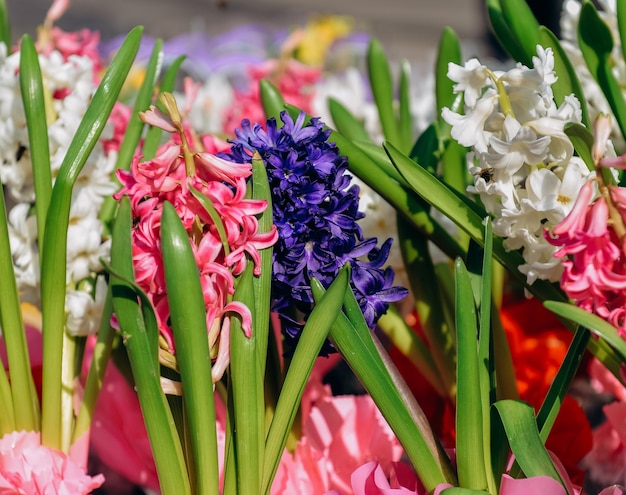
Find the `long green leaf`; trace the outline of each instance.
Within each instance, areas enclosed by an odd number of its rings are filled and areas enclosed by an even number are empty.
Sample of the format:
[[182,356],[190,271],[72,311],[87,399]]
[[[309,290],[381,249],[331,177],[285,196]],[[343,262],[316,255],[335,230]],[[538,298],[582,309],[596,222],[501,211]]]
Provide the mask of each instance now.
[[601,318],[583,309],[568,303],[553,301],[545,301],[544,306],[552,312],[577,324],[586,327],[594,334],[602,338],[616,350],[620,355],[622,360],[626,361],[626,343],[620,335],[616,328]]
[[[171,93],[174,89],[175,84],[180,68],[186,57],[181,55],[172,62],[167,69],[163,78],[159,89],[161,93],[166,92]],[[151,160],[154,156],[158,147],[163,131],[159,127],[153,126],[148,129],[142,150],[144,160]],[[159,102],[157,102],[157,106],[163,110],[164,110]]]
[[[309,377],[315,361],[331,327],[341,314],[341,308],[343,301],[343,295],[348,287],[349,272],[349,264],[341,270],[324,295],[316,298],[316,304],[307,321],[301,334],[293,356],[292,362],[298,365],[289,367],[278,401],[266,440],[266,456],[264,470],[262,493],[269,493],[270,488],[290,431],[297,413],[299,404],[307,381]],[[316,284],[315,279],[313,285],[314,291]]]
[[38,56],[34,42],[28,35],[24,35],[21,42],[20,51],[20,86],[28,131],[30,156],[33,170],[33,176],[36,202],[35,207],[37,222],[37,240],[40,253],[44,250],[44,237],[45,221],[50,201],[52,186],[46,107],[44,99],[44,88]]
[[0,41],[6,45],[7,51],[12,47],[11,38],[11,33],[10,22],[7,10],[6,0],[0,0]]
[[626,135],[626,103],[623,98],[621,86],[613,74],[611,58],[614,44],[611,31],[591,2],[587,1],[582,4],[578,29],[579,45],[588,68],[602,90],[609,104],[623,135]]
[[[248,338],[244,333],[240,319],[233,317],[231,321],[230,340],[230,373],[229,392],[232,396],[234,417],[234,443],[236,459],[238,493],[259,493],[261,488],[262,472],[264,460],[264,421],[263,378],[257,348],[259,341],[254,333]],[[238,279],[234,300],[245,304],[253,312],[255,308],[255,296],[253,284],[253,263],[248,263],[244,271]]]
[[594,139],[592,134],[585,126],[575,123],[569,123],[564,126],[564,131],[572,143],[579,157],[583,160],[590,171],[595,171],[595,166],[592,155],[592,148]]
[[457,98],[453,91],[454,82],[448,78],[448,64],[453,63],[459,65],[461,64],[461,52],[460,43],[456,34],[450,27],[445,27],[440,37],[438,49],[438,53],[435,65],[435,93],[437,117],[439,128],[445,128],[449,129],[450,126],[444,121],[441,115],[442,109],[446,107],[455,111],[455,101]]
[[153,98],[156,81],[160,71],[163,58],[163,41],[160,39],[156,39],[152,52],[146,68],[144,79],[138,91],[130,118],[125,131],[123,140],[120,147],[116,164],[116,169],[129,169],[134,154],[139,143],[144,126],[143,122],[140,118],[139,113],[148,110]]
[[130,32],[104,76],[89,105],[64,158],[53,188],[45,229],[46,239],[46,248],[42,254],[41,282],[42,292],[43,358],[42,425],[42,443],[47,446],[60,449],[63,436],[61,398],[63,393],[61,380],[63,360],[72,360],[70,356],[63,356],[62,352],[65,312],[67,233],[72,190],[80,172],[97,141],[105,125],[138,50],[143,28],[137,27]]
[[367,143],[371,143],[371,139],[364,126],[364,123],[353,116],[347,108],[335,98],[330,97],[328,100],[328,105],[331,117],[335,127],[338,131],[348,139],[355,141],[362,141]]
[[391,73],[388,61],[380,42],[375,39],[371,39],[368,47],[367,58],[367,68],[373,96],[377,107],[380,121],[385,139],[394,143],[398,146],[401,146],[400,135],[394,109],[394,102],[393,85]]
[[590,332],[585,327],[578,327],[573,339],[545,398],[537,415],[537,423],[540,433],[541,440],[545,442],[549,434],[573,379],[577,371],[591,336]]
[[473,293],[469,276],[462,260],[458,259],[455,262],[456,296],[457,362],[456,452],[457,466],[459,482],[463,487],[480,490],[487,489],[487,479],[484,462],[476,462],[476,458],[484,461],[482,396],[480,387],[478,353],[478,338],[477,317]]
[[482,421],[484,462],[489,490],[495,494],[500,473],[496,471],[494,464],[498,463],[497,455],[492,457],[492,453],[496,453],[501,449],[494,444],[500,440],[493,435],[491,420],[491,404],[496,401],[496,378],[494,362],[497,358],[494,352],[493,337],[491,331],[492,324],[491,319],[492,309],[494,266],[492,255],[493,235],[491,222],[488,218],[485,227],[485,242],[482,259],[480,309],[478,347],[478,371],[480,387]]
[[533,408],[524,402],[511,400],[504,400],[495,402],[494,406],[497,410],[508,439],[511,450],[526,477],[541,476],[549,476],[562,483],[561,479],[539,435]]
[[623,59],[626,60],[626,3],[619,1],[615,3],[617,22]]
[[528,62],[524,48],[514,34],[507,21],[504,16],[501,4],[501,0],[487,0],[487,10],[488,16],[492,29],[502,48],[507,51],[512,58],[517,61]]
[[455,373],[455,357],[456,351],[454,330],[446,321],[443,305],[438,288],[439,283],[431,257],[427,237],[415,235],[415,231],[403,217],[397,216],[397,228],[400,248],[404,265],[408,273],[420,275],[409,277],[411,291],[415,300],[415,305],[428,345],[432,359],[436,365],[439,379],[443,387],[444,396],[453,397],[456,384]]
[[8,411],[9,417],[13,416],[17,430],[26,430],[37,431],[39,426],[38,403],[30,367],[30,361],[24,326],[15,276],[9,236],[7,214],[4,193],[0,197],[0,272],[3,278],[0,294],[0,322],[6,346],[11,386],[12,404],[4,404],[5,409],[12,409],[14,413]]
[[97,401],[102,385],[106,368],[110,358],[115,335],[115,331],[110,324],[111,316],[113,311],[111,291],[109,286],[107,293],[98,331],[97,338],[85,385],[82,399],[72,436],[71,444],[73,444],[89,431],[93,415]]
[[166,202],[163,208],[161,226],[161,240],[167,297],[171,318],[171,325],[176,345],[176,354],[183,387],[183,398],[189,426],[198,493],[219,494],[219,477],[215,420],[215,408],[211,372],[211,359],[209,351],[205,304],[198,270],[188,235],[175,209],[170,203]]
[[[273,259],[273,248],[271,247],[260,250],[261,264],[261,276],[253,278],[254,296],[254,309],[253,332],[257,340],[257,352],[261,371],[260,376],[264,377],[267,360],[268,339],[270,330],[270,313]],[[253,155],[252,164],[253,173],[251,182],[253,199],[267,201],[266,210],[258,217],[258,233],[271,232],[273,224],[273,208],[271,192],[264,163],[259,157]]]
[[171,412],[164,394],[161,388],[158,358],[158,329],[155,316],[149,300],[134,283],[134,274],[130,233],[132,223],[129,200],[125,196],[121,201],[112,236],[111,261],[111,276],[110,281],[114,308],[127,351],[140,404],[158,473],[161,491],[165,495],[192,495],[182,448]]
[[[359,306],[351,290],[347,290],[344,299],[344,309],[347,316],[340,314],[330,331],[330,339],[367,390],[400,441],[426,489],[431,492],[439,483],[456,484],[456,479],[448,458],[441,448],[422,410],[406,387],[397,371],[391,374],[393,367],[390,361],[382,361],[386,353],[381,347],[376,345],[372,335],[366,324]],[[316,300],[323,294],[323,288],[319,285],[313,285],[313,293]],[[399,385],[405,392],[401,392]]]
[[285,102],[282,96],[276,87],[269,81],[263,78],[259,83],[259,89],[261,98],[261,102],[267,119],[272,118],[276,119],[277,127],[281,124],[280,114],[284,109]]
[[536,55],[536,46],[541,43],[539,35],[539,24],[536,19],[526,0],[500,0],[502,11],[505,21],[514,37],[518,40],[519,44],[524,51],[524,58],[518,61],[523,62],[527,67],[532,67],[532,57]]
[[398,94],[399,94],[398,130],[399,134],[399,148],[408,153],[411,150],[413,142],[413,119],[411,109],[411,67],[408,61],[404,60],[401,64],[400,69],[400,78]]

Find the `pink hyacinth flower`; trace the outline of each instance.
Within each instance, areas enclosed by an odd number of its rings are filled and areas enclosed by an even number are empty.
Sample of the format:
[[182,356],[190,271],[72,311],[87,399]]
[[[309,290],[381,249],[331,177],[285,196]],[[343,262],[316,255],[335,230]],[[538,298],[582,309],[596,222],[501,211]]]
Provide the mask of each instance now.
[[101,475],[88,476],[83,471],[71,458],[61,452],[41,445],[39,432],[32,432],[21,431],[7,434],[0,439],[0,494],[35,495],[80,495],[89,493],[103,484],[105,478]]
[[403,451],[398,441],[369,396],[348,396],[332,397],[328,396],[320,400],[312,406],[303,426],[303,435],[297,445],[294,453],[284,453],[271,490],[271,495],[279,495],[295,493],[303,495],[317,495],[332,490],[348,493],[352,484],[351,479],[353,471],[365,462],[376,460],[385,474],[391,470],[392,463],[399,461]]
[[594,194],[592,181],[588,181],[583,186],[572,210],[566,218],[554,228],[552,234],[545,232],[546,239],[552,244],[560,248],[554,255],[563,259],[564,272],[561,281],[561,286],[576,305],[605,319],[618,328],[622,335],[626,335],[626,258],[623,254],[623,245],[609,221],[610,209],[606,199],[602,196],[592,203],[592,198]]

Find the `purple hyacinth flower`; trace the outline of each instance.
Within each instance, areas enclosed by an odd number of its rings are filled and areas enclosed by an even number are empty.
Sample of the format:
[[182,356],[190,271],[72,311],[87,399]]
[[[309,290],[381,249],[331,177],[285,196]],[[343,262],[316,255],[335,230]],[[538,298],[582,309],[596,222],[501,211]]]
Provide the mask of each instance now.
[[[368,326],[373,328],[390,303],[401,299],[409,293],[405,288],[393,286],[393,271],[390,267],[382,268],[389,255],[391,238],[384,242],[379,249],[376,238],[364,239],[358,220],[364,216],[358,209],[359,187],[351,184],[347,158],[340,155],[336,145],[328,141],[330,133],[316,117],[305,123],[305,114],[301,113],[295,121],[284,111],[280,116],[284,125],[278,129],[275,119],[268,119],[266,129],[245,119],[232,142],[231,151],[220,156],[238,162],[251,161],[252,153],[258,152],[265,163],[272,194],[274,222],[280,237],[274,248],[273,271],[273,309],[281,314],[285,335],[296,340],[314,304],[310,283],[314,276],[327,288],[344,264],[350,263],[352,270],[351,285]],[[332,352],[331,345],[327,343],[321,353]]]

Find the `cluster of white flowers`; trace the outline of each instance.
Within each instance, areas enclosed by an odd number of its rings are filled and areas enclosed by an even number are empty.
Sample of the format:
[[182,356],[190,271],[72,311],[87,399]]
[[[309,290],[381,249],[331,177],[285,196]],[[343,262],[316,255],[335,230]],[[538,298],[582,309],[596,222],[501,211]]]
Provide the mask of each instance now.
[[[5,45],[0,43],[0,174],[9,211],[9,234],[16,278],[21,300],[39,304],[39,257],[34,207],[35,195],[27,129],[19,82],[20,52],[8,53]],[[67,328],[72,334],[84,334],[91,324],[83,315],[92,314],[101,306],[102,296],[96,293],[96,287],[102,288],[101,284],[96,284],[94,276],[102,268],[99,259],[108,257],[110,242],[103,240],[103,225],[98,216],[105,197],[116,191],[116,185],[111,179],[118,152],[103,143],[112,137],[112,129],[108,128],[94,149],[78,179],[72,198],[68,236],[67,267],[67,279],[68,295],[66,300]],[[59,52],[53,51],[47,55],[40,54],[39,59],[44,83],[51,163],[51,173],[54,181],[68,148],[96,88],[92,61],[87,57],[72,55],[65,61]]]
[[494,216],[494,233],[505,238],[504,245],[508,250],[521,249],[525,262],[519,269],[531,284],[537,279],[556,281],[560,279],[562,268],[559,260],[554,257],[555,248],[544,239],[544,229],[556,225],[570,212],[580,189],[591,173],[579,158],[573,156],[573,146],[564,132],[564,125],[569,122],[581,122],[580,104],[573,95],[566,97],[560,106],[555,105],[551,86],[556,80],[553,68],[554,60],[551,50],[537,46],[537,56],[533,58],[533,69],[520,64],[506,72],[493,72],[476,59],[469,60],[463,67],[450,63],[448,77],[455,82],[454,91],[464,94],[465,114],[456,113],[447,108],[443,110],[443,117],[452,127],[451,134],[459,143],[473,149],[468,158],[470,172],[474,177],[474,184],[468,191],[478,194],[488,212]]

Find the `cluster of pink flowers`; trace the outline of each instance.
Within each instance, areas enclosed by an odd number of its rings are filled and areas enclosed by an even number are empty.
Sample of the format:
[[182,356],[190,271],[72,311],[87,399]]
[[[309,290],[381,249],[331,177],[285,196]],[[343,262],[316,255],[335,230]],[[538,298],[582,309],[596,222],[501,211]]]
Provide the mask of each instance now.
[[294,105],[308,113],[312,112],[313,99],[315,95],[315,85],[321,78],[321,69],[306,66],[292,59],[272,59],[258,65],[249,67],[248,72],[249,80],[247,88],[243,91],[235,90],[233,102],[226,111],[223,126],[223,131],[228,134],[232,134],[233,130],[241,125],[241,121],[245,118],[254,123],[265,122],[266,118],[261,101],[259,82],[264,79],[271,81],[275,84],[286,102]]
[[603,195],[592,202],[594,194],[594,181],[588,181],[583,187],[570,214],[554,228],[551,235],[546,231],[546,238],[553,244],[561,248],[554,255],[563,258],[564,271],[560,285],[576,305],[605,319],[620,330],[622,336],[626,336],[626,266],[623,248],[623,238],[617,234],[615,223],[611,221],[610,210],[614,202],[624,196],[624,190],[614,187],[608,186],[608,198]]
[[[566,218],[553,228],[552,232],[546,231],[545,236],[549,243],[560,248],[554,255],[562,259],[564,270],[561,280],[561,287],[576,305],[605,319],[619,330],[622,337],[626,337],[626,245],[626,192],[624,188],[605,183],[600,173],[596,176],[590,179],[583,185],[572,209]],[[597,170],[601,167],[624,167],[624,157],[605,157],[610,130],[610,119],[606,116],[599,116],[594,127],[595,139],[592,154]]]
[[0,493],[7,494],[42,495],[66,494],[81,495],[89,493],[103,484],[105,478],[101,475],[92,477],[85,474],[79,465],[64,453],[41,445],[39,432],[31,432],[21,431],[6,434],[0,440]]
[[[190,140],[180,126],[175,125],[151,109],[143,118],[148,122],[160,126],[167,131],[180,133],[175,138],[161,147],[153,160],[143,161],[141,156],[135,156],[129,171],[119,170],[116,175],[124,187],[114,196],[118,199],[125,195],[129,196],[132,209],[133,221],[132,239],[134,268],[137,282],[148,295],[156,311],[160,331],[172,353],[175,349],[171,330],[168,325],[169,313],[160,245],[162,208],[166,201],[173,205],[188,233],[199,271],[207,314],[206,319],[211,349],[218,348],[217,359],[213,368],[213,378],[218,381],[228,364],[229,319],[224,317],[227,312],[237,312],[242,318],[243,328],[248,336],[251,331],[251,313],[245,305],[229,300],[234,292],[234,277],[244,270],[248,256],[253,260],[255,276],[260,274],[260,260],[258,250],[272,245],[278,239],[275,228],[265,234],[258,231],[258,222],[255,216],[263,212],[267,206],[267,201],[245,199],[247,178],[251,175],[251,164],[237,164],[225,161],[207,152],[190,152],[187,144]],[[227,238],[222,240],[218,227],[207,210],[193,194],[194,189],[209,199],[219,216]]]

